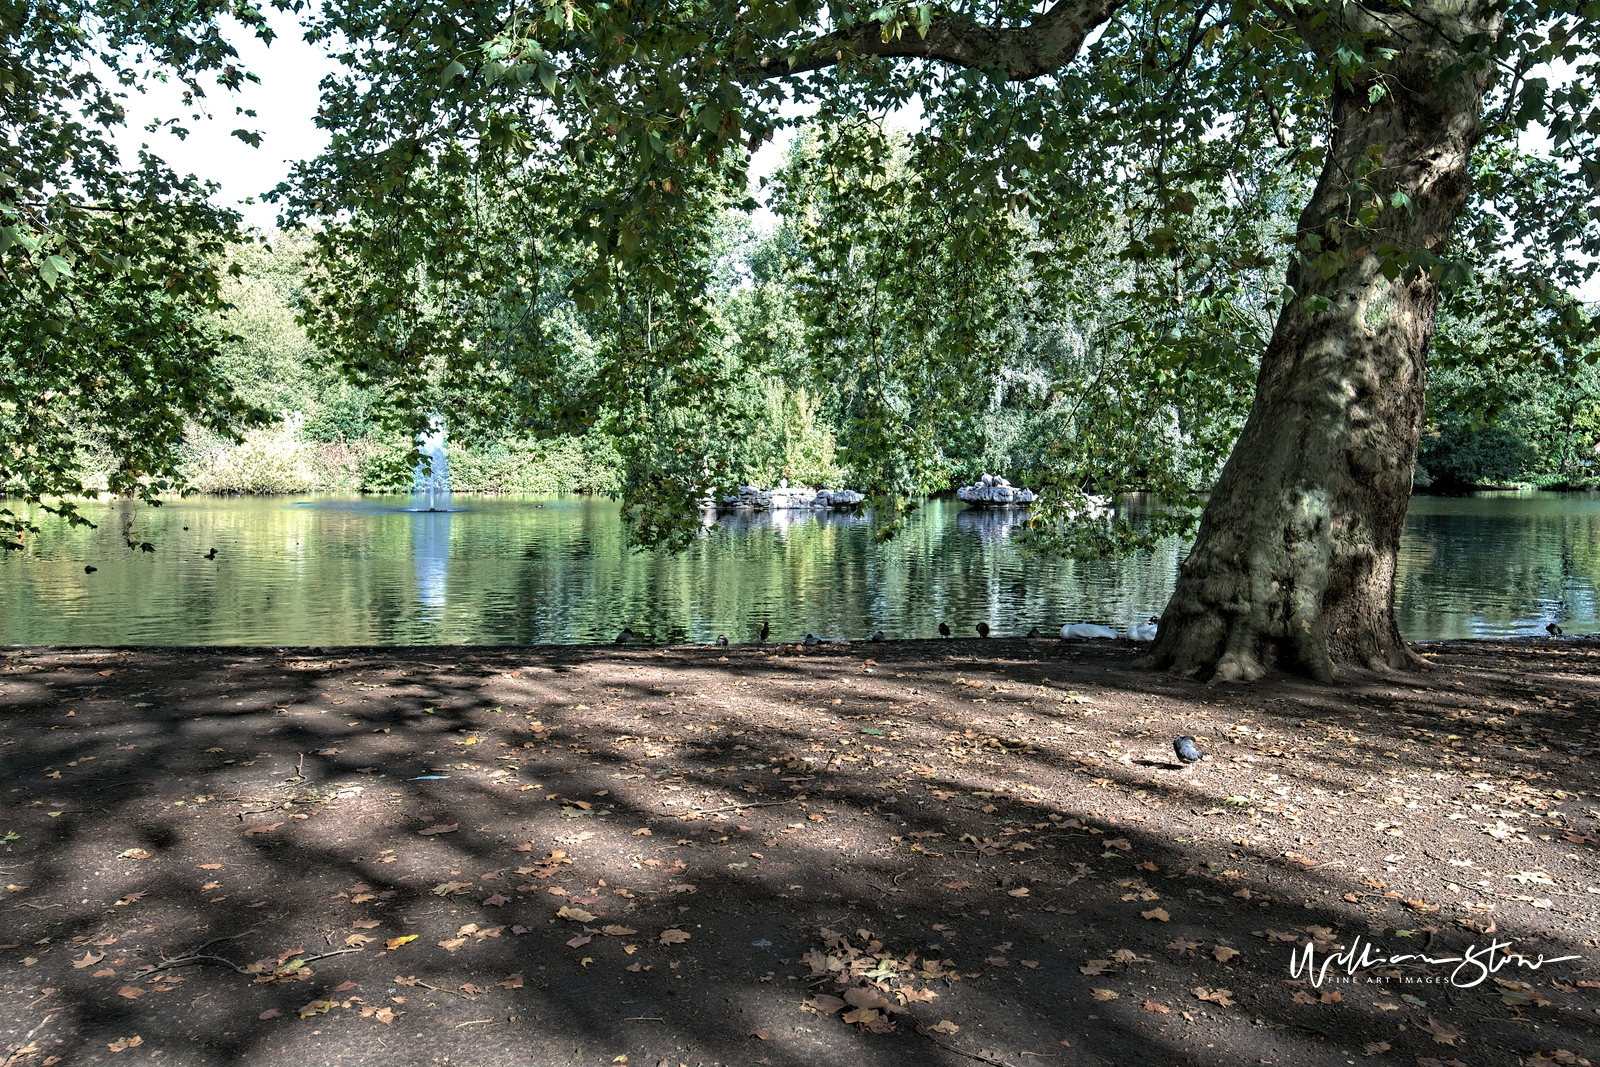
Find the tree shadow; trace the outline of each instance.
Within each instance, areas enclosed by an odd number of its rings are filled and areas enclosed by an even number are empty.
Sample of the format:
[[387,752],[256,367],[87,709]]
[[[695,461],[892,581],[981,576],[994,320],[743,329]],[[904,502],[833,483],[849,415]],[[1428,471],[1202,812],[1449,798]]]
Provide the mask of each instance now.
[[[1593,727],[1595,674],[1582,655],[1537,676],[1472,664],[1480,646],[1442,651],[1438,675],[1416,685],[1362,676],[1333,691],[1282,679],[1225,690],[1129,669],[1129,651],[995,640],[874,644],[807,654],[771,649],[17,650],[0,675],[0,744],[7,894],[0,1047],[19,1064],[138,1057],[202,1063],[268,1062],[635,1063],[1344,1063],[1377,1042],[1390,1054],[1451,1059],[1453,1049],[1595,1054],[1590,958],[1515,974],[1529,989],[1439,984],[1440,967],[1415,960],[1363,969],[1365,981],[1291,985],[1290,954],[1372,942],[1391,953],[1458,955],[1488,923],[1530,957],[1590,953],[1595,925],[1567,854],[1586,855],[1589,822],[1553,794],[1593,790],[1592,766],[1535,749]],[[1180,770],[1152,756],[1178,732],[1197,735],[1212,759]],[[1483,754],[1452,756],[1468,708]],[[830,1006],[852,989],[882,995],[883,1007]],[[1542,870],[1555,886],[1504,878]]]

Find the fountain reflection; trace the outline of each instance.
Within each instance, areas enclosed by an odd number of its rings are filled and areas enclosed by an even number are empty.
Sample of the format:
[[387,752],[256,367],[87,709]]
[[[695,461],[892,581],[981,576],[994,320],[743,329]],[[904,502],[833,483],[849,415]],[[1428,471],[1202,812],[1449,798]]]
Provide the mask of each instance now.
[[423,608],[434,609],[430,616],[436,618],[445,606],[448,567],[451,517],[449,511],[430,511],[414,515],[412,527],[413,560],[418,599]]

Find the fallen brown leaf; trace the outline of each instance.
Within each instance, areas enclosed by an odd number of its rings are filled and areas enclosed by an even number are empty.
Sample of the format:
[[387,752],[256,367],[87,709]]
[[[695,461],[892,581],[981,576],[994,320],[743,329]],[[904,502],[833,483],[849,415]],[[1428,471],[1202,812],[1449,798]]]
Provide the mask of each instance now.
[[1425,1029],[1434,1042],[1453,1046],[1454,1042],[1462,1037],[1461,1032],[1430,1014],[1427,1019]]
[[418,831],[421,836],[429,836],[456,832],[460,823],[453,823],[451,824],[440,824],[428,827]]

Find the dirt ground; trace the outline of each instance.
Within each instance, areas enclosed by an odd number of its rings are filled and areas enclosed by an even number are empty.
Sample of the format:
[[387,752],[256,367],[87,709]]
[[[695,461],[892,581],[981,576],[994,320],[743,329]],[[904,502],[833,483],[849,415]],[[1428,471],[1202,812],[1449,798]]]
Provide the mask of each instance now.
[[[1283,678],[1219,688],[1140,670],[1127,644],[1008,640],[715,648],[0,649],[0,1066],[92,1064],[835,1065],[1519,1064],[1600,1062],[1600,827],[1600,639],[1419,645],[1437,669],[1411,678],[1351,677],[1332,689]],[[1318,985],[1289,961],[1356,949]],[[1171,754],[1174,735],[1194,735],[1208,758],[1185,768]]]

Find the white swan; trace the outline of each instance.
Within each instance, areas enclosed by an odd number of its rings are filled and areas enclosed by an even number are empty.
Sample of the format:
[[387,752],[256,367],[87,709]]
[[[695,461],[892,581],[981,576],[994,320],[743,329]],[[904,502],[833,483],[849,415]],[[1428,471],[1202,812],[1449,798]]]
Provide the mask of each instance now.
[[1064,625],[1059,633],[1062,638],[1077,639],[1115,639],[1117,635],[1116,631],[1103,625],[1084,623]]
[[1122,636],[1125,639],[1138,642],[1150,642],[1156,639],[1159,624],[1152,622],[1132,625]]

